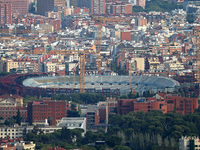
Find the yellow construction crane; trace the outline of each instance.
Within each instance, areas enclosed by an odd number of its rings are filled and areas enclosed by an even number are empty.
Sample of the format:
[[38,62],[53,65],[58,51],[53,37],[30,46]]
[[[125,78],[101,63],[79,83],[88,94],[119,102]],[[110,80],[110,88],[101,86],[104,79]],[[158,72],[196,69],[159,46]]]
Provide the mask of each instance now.
[[[58,55],[56,54],[63,55],[79,55],[80,61],[79,60],[80,64],[80,93],[84,93],[85,91],[85,55],[84,51],[76,50],[56,50],[52,53],[51,51],[46,51],[45,54],[51,54]],[[76,77],[74,73],[73,78],[73,87],[75,88]],[[33,54],[33,51],[24,51],[23,54]]]
[[[64,55],[68,54],[69,55],[74,54],[78,54],[80,59],[80,62],[79,60],[80,64],[80,93],[85,93],[85,55],[84,51],[74,50],[76,51],[66,50],[59,50],[59,54],[66,54]],[[74,72],[73,77],[73,87],[75,88],[76,77]]]
[[[93,20],[97,22],[97,39],[96,43],[97,51],[96,50],[97,55],[97,59],[100,60],[101,58],[100,52],[101,50],[101,44],[102,40],[101,39],[101,33],[102,23],[113,22],[122,23],[120,22],[125,22],[129,24],[131,24],[131,20],[130,19],[114,18],[98,17],[92,17],[92,21]],[[132,88],[132,75],[131,64],[131,60],[129,63],[129,88],[131,91],[132,92],[135,94],[136,94],[136,92],[134,88]],[[99,71],[101,66],[101,61],[97,63],[97,67]]]
[[101,41],[102,43],[101,35],[102,23],[113,22],[121,23],[122,22],[126,22],[130,24],[131,21],[128,19],[112,18],[93,16],[92,15],[91,20],[92,20],[96,21],[97,25],[97,33],[96,44],[96,48],[97,60],[100,60],[100,61],[97,61],[97,65],[96,63],[98,71],[100,71],[101,65],[101,54],[100,56],[101,46]]

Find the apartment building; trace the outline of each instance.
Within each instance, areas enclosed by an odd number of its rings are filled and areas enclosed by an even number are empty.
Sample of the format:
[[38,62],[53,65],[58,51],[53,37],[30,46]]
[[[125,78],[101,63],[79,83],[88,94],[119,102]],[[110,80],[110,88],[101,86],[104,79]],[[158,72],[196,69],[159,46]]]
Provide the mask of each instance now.
[[49,122],[51,125],[56,125],[62,118],[67,116],[67,110],[68,110],[72,109],[70,108],[68,103],[64,101],[44,100],[45,101],[40,101],[28,102],[28,115],[32,120],[33,124],[44,124],[46,118]]
[[179,140],[179,150],[199,150],[200,148],[200,142],[198,141],[200,141],[199,137],[194,137],[190,136],[186,137],[188,136],[182,136]]
[[147,98],[129,99],[119,99],[118,102],[118,113],[120,114],[124,114],[128,113],[132,111],[136,112],[141,111],[148,112],[154,110],[158,110],[163,112],[164,113],[170,113],[174,112],[179,113],[185,115],[185,114],[189,114],[194,112],[194,110],[198,108],[198,100],[197,98],[185,97],[178,96],[176,95],[164,94],[164,96],[159,96],[159,94],[156,94],[158,95],[154,98],[153,98],[145,99]]
[[26,120],[27,118],[27,108],[23,107],[23,98],[17,95],[4,95],[0,96],[0,117],[2,117],[4,119],[12,118],[12,117],[17,115],[18,109],[20,112],[20,116],[24,119]]

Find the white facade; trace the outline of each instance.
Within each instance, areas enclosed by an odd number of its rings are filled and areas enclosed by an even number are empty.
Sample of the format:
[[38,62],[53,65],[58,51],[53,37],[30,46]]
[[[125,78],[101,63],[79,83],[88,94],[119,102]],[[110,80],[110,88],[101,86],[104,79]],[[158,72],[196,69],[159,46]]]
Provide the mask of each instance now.
[[179,140],[179,150],[191,150],[189,149],[194,147],[194,150],[200,150],[200,141],[199,137],[193,137],[187,136],[189,137],[181,137]]
[[64,117],[58,125],[58,127],[67,127],[68,129],[72,129],[79,128],[84,130],[84,134],[82,135],[83,137],[86,131],[86,118],[82,117],[73,117],[75,118],[71,117]]

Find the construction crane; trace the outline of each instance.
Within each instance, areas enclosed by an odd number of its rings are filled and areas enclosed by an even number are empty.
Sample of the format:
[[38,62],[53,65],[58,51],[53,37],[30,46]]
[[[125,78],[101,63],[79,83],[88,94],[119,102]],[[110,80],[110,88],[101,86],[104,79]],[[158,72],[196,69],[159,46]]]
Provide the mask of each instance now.
[[76,83],[75,85],[76,79],[76,69],[79,64],[79,62],[73,67],[72,72],[73,70],[73,90],[76,86]]
[[99,72],[101,68],[101,56],[100,54],[101,48],[102,38],[101,40],[102,36],[101,31],[102,27],[102,23],[113,22],[121,23],[122,22],[126,22],[130,24],[131,21],[128,19],[113,18],[99,17],[93,16],[92,15],[91,20],[93,20],[97,22],[97,32],[96,45],[97,51],[96,49],[97,59],[98,61],[96,65],[97,65],[97,68]]
[[[102,23],[111,22],[116,22],[118,23],[125,22],[129,24],[131,24],[131,20],[130,19],[114,18],[98,17],[91,17],[91,19],[97,22],[97,37],[96,42],[97,52],[96,50],[97,55],[97,59],[100,60],[101,60],[101,54],[100,56],[101,47],[101,43],[102,41],[101,36],[102,38],[101,33]],[[135,95],[136,93],[136,92],[134,88],[132,88],[132,74],[131,65],[131,61],[129,61],[129,87],[130,91],[134,93]],[[101,61],[97,63],[98,72],[99,70],[100,72],[101,65]]]
[[[46,51],[48,52],[45,52],[45,54],[49,54],[58,55],[56,54],[63,55],[79,55],[80,62],[79,60],[80,68],[80,93],[84,93],[85,91],[85,53],[84,51],[76,50],[55,50],[54,53],[50,52]],[[75,88],[76,77],[74,73],[73,78],[73,88]],[[33,54],[33,51],[24,51],[23,54]]]
[[[69,54],[69,55],[74,54],[78,54],[79,56],[80,62],[79,60],[80,68],[80,93],[85,93],[85,55],[84,51],[80,51],[78,50],[74,51],[68,50],[61,50],[60,49],[59,54],[66,54],[64,55]],[[73,79],[73,87],[75,88],[76,77],[74,72]]]

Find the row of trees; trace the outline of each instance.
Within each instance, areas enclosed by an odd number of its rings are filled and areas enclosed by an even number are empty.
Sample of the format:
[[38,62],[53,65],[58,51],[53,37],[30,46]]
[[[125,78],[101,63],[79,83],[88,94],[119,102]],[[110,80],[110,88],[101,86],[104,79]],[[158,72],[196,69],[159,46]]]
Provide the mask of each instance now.
[[151,1],[146,1],[146,6],[144,10],[141,6],[133,6],[133,13],[144,12],[156,11],[165,12],[170,12],[175,9],[182,8],[182,6],[175,4],[177,3],[173,3],[171,4],[167,2],[169,1],[155,0],[149,0]]

